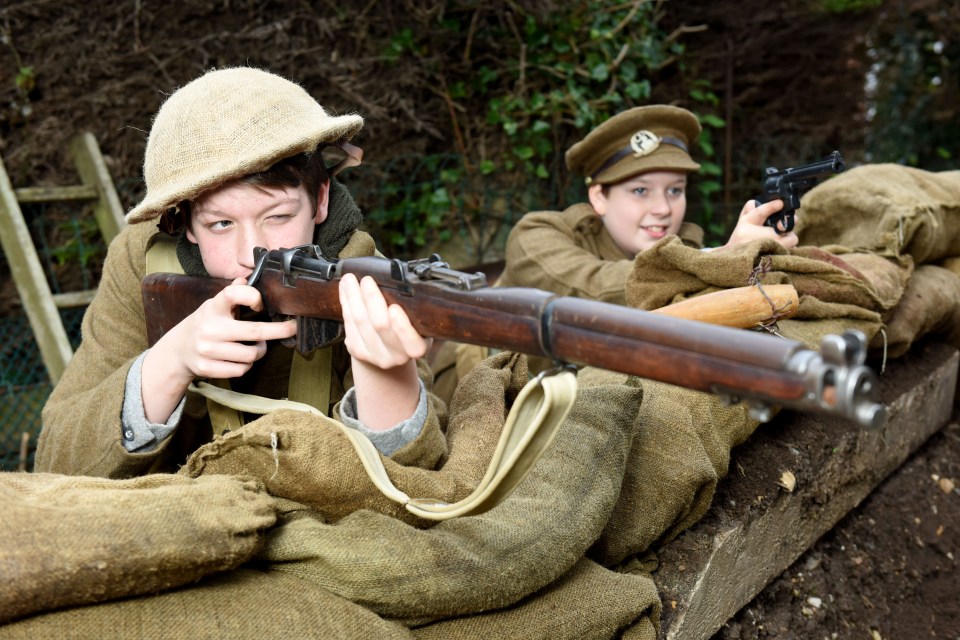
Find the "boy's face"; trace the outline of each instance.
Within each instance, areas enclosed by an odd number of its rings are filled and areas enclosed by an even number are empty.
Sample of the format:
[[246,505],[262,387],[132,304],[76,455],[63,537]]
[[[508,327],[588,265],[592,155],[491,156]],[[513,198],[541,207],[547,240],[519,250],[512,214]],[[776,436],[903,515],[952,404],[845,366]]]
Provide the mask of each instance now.
[[650,247],[664,237],[678,232],[685,216],[687,175],[681,172],[669,171],[654,171],[633,176],[624,181],[607,187],[607,194],[603,190],[603,185],[592,185],[588,191],[589,199],[596,212],[602,219],[606,229],[620,249],[629,256],[633,256]]
[[186,231],[188,240],[198,244],[204,267],[212,277],[232,279],[249,276],[254,266],[253,248],[260,246],[271,250],[294,247],[313,242],[315,225],[324,221],[327,215],[329,183],[322,184],[315,208],[303,187],[265,187],[236,182],[206,194],[192,203],[190,220]]

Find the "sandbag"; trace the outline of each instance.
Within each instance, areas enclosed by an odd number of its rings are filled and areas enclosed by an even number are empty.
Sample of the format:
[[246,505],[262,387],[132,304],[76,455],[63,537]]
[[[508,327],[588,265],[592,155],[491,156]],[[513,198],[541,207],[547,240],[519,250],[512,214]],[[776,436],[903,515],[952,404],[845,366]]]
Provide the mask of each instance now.
[[[208,574],[233,568],[252,558],[261,543],[260,533],[275,523],[274,500],[253,480],[214,475],[193,479],[157,473],[125,481],[54,474],[13,472],[0,474],[0,508],[4,522],[0,533],[0,624],[31,614],[67,606],[105,601],[125,596],[153,593],[194,581]],[[32,637],[65,637],[41,634]]]
[[605,566],[617,566],[646,551],[668,542],[699,520],[710,507],[719,480],[727,474],[732,448],[742,443],[760,424],[750,416],[746,402],[727,406],[718,396],[650,380],[642,380],[643,398],[618,500],[600,537],[587,554]]
[[242,567],[225,573],[213,575],[173,591],[142,597],[62,610],[24,619],[0,628],[0,640],[35,640],[40,638],[118,640],[161,638],[165,640],[231,640],[277,638],[329,640],[409,640],[414,635],[402,625],[384,620],[363,607],[340,598],[290,574]]
[[[642,393],[634,378],[588,368],[579,374],[580,389],[575,405],[553,443],[526,478],[506,500],[486,513],[445,521],[429,528],[419,528],[373,510],[358,510],[334,522],[326,522],[311,509],[292,506],[281,514],[281,524],[273,529],[259,557],[277,569],[289,571],[347,599],[365,605],[378,614],[416,625],[511,606],[552,583],[576,564],[603,529],[618,496]],[[462,382],[471,386],[486,368],[502,366],[511,359],[505,353],[486,360]],[[451,445],[451,461],[457,453],[461,445]],[[603,610],[583,614],[604,618]]]
[[809,191],[802,199],[797,219],[796,232],[802,244],[828,247],[838,245],[856,252],[867,252],[890,258],[909,256],[918,264],[935,263],[960,254],[960,171],[932,172],[896,164],[880,163],[859,166],[824,181]]
[[[628,638],[636,640],[655,640],[659,637],[661,605],[656,586],[649,574],[616,573],[584,558],[559,579],[536,594],[506,609],[449,619],[412,629],[417,640],[473,640],[479,638],[512,638],[521,637],[525,640],[553,640],[564,638],[582,640],[615,638]],[[595,611],[603,611],[603,616],[590,615]]]
[[[251,475],[261,480],[271,494],[298,502],[312,509],[326,520],[335,521],[358,510],[372,510],[414,525],[425,526],[429,524],[406,510],[403,506],[380,493],[368,476],[353,448],[344,436],[323,417],[291,410],[283,410],[270,413],[198,449],[179,472],[192,477],[209,474]],[[389,458],[381,456],[386,471],[396,487],[411,497],[435,499],[453,503],[469,495],[485,473],[497,444],[510,404],[526,383],[526,363],[521,355],[505,355],[478,370],[470,385],[461,385],[451,407],[446,433],[448,454],[436,461],[437,469],[408,466],[405,456],[406,448],[418,446],[415,440]]]
[[883,327],[882,316],[899,302],[913,269],[913,262],[908,258],[890,260],[867,254],[857,256],[831,253],[816,247],[798,247],[789,251],[772,240],[759,240],[720,251],[703,252],[683,245],[677,237],[667,237],[637,256],[626,284],[626,295],[629,306],[644,309],[654,309],[698,295],[750,284],[792,284],[800,296],[799,312],[779,326],[790,328],[782,334],[812,347],[817,348],[823,335],[847,328],[858,328],[870,339]]
[[945,343],[960,349],[960,275],[935,265],[920,265],[915,271],[900,302],[887,319],[883,335],[876,337],[872,346],[883,347],[890,358],[897,357],[904,354],[915,341],[926,334],[934,334]]

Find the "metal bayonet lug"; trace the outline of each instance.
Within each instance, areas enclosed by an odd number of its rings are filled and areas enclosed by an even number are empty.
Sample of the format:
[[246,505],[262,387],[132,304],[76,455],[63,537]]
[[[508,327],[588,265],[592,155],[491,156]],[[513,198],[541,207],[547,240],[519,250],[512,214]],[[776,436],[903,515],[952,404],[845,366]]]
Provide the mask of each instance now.
[[840,335],[831,334],[822,338],[820,352],[805,350],[796,353],[788,367],[805,378],[806,402],[831,414],[843,416],[869,429],[879,429],[886,423],[886,408],[877,401],[879,394],[879,382],[874,372],[864,364],[866,357],[866,337],[859,331],[849,330]]

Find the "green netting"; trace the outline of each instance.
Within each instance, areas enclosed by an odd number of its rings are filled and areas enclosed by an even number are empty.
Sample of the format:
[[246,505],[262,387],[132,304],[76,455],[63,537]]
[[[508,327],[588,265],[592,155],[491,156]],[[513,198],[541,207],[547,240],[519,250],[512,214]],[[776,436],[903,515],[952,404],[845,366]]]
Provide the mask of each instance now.
[[[41,409],[52,387],[29,321],[16,293],[7,257],[0,250],[0,275],[5,281],[3,304],[0,316],[0,471],[16,470],[22,463],[31,470],[41,423]],[[105,247],[89,207],[72,203],[51,204],[21,204],[21,210],[52,294],[94,289],[98,280]],[[61,319],[74,350],[80,343],[80,326],[85,307],[60,309]],[[26,449],[22,451],[26,437]]]
[[[31,328],[25,314],[0,319],[0,411],[0,470],[6,471],[15,470],[22,464],[31,469],[41,422],[41,410],[52,388]],[[62,309],[60,315],[74,348],[78,346],[80,339],[80,327],[84,308]],[[28,438],[25,453],[21,451],[25,432]]]

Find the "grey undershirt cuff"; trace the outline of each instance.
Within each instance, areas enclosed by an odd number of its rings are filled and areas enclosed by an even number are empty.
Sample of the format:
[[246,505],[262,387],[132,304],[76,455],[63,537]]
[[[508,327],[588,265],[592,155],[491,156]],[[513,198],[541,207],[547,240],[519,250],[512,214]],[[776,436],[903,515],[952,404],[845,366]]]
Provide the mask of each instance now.
[[339,411],[341,420],[343,424],[364,434],[384,456],[389,456],[418,437],[426,421],[427,413],[427,395],[422,379],[419,383],[419,397],[416,409],[411,417],[384,431],[375,431],[368,428],[357,419],[356,395],[355,388],[349,389],[340,403]]
[[[149,350],[141,354],[133,363],[128,373],[125,389],[121,420],[121,442],[129,453],[147,453],[156,450],[178,427],[185,404],[185,395],[165,423],[151,423],[146,419],[141,389],[142,363]],[[416,438],[420,433],[426,421],[427,411],[427,394],[422,381],[419,381],[418,406],[411,417],[384,431],[375,431],[368,428],[357,419],[355,390],[350,388],[340,403],[340,414],[343,424],[364,434],[383,455],[389,456]]]
[[135,453],[145,453],[153,451],[174,432],[179,423],[185,403],[185,396],[180,401],[171,415],[165,423],[150,423],[145,416],[141,385],[143,360],[149,351],[148,349],[135,360],[127,375],[121,421],[121,441],[128,452]]

